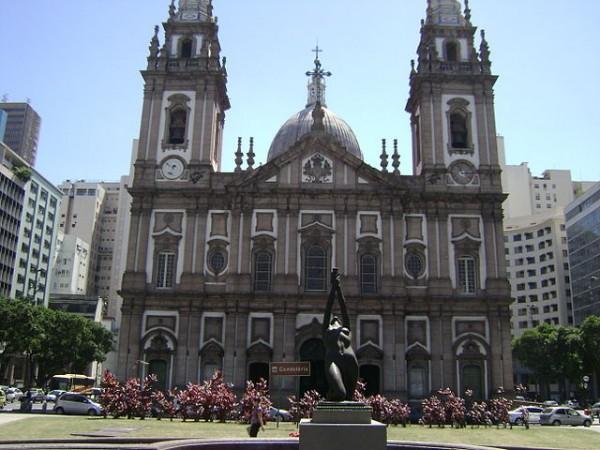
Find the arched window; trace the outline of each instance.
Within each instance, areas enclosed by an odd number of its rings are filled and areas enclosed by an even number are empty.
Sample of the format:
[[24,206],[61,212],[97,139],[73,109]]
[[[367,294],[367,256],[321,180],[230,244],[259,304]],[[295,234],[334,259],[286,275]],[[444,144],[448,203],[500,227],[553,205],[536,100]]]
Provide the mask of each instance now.
[[176,257],[175,253],[169,252],[162,252],[157,255],[156,288],[172,288],[174,284],[175,266],[176,261],[175,258]]
[[188,59],[192,57],[192,51],[193,47],[192,40],[190,39],[186,39],[182,41],[181,46],[181,50],[180,54],[181,58],[185,58]]
[[310,291],[326,291],[327,287],[327,252],[320,245],[313,245],[308,247],[305,254],[305,290]]
[[183,144],[185,141],[186,128],[187,120],[187,112],[182,109],[177,109],[173,111],[172,110],[170,115],[169,130],[169,144]]
[[457,284],[460,291],[465,294],[475,294],[477,282],[476,279],[476,262],[474,257],[466,255],[462,255],[457,260],[457,270],[458,282]]
[[273,255],[267,251],[256,252],[254,264],[254,289],[257,291],[271,291],[272,269]]
[[360,278],[361,294],[372,294],[377,293],[377,256],[370,254],[365,254],[360,257]]
[[450,115],[451,144],[452,148],[458,148],[463,149],[469,147],[468,133],[468,129],[466,117],[462,113],[456,112]]
[[453,41],[448,41],[450,42],[446,42],[446,47],[445,45],[446,53],[446,58],[448,62],[457,62],[458,60],[459,46],[457,42]]

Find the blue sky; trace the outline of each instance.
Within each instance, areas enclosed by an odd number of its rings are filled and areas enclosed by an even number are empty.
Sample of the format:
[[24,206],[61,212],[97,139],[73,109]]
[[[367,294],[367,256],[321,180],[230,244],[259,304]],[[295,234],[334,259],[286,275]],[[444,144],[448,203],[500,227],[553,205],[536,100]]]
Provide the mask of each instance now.
[[[306,70],[312,69],[316,39],[324,50],[321,58],[324,68],[334,73],[328,84],[327,105],[354,128],[367,162],[378,168],[381,138],[399,138],[404,175],[412,173],[408,116],[404,111],[408,90],[409,61],[414,57],[419,38],[419,22],[425,16],[426,0],[214,0],[224,57],[228,56],[229,90],[232,108],[227,114],[223,155],[223,170],[232,170],[237,137],[255,137],[256,162],[264,162],[271,141],[280,126],[293,114],[303,108],[306,98]],[[2,68],[0,72],[0,95],[7,94],[10,102],[28,99],[42,117],[42,129],[36,168],[55,184],[67,179],[116,180],[129,171],[131,142],[139,133],[143,86],[139,70],[144,69],[154,25],[166,20],[169,0],[0,0],[0,41],[2,45]],[[485,30],[491,48],[494,73],[500,76],[496,89],[497,131],[506,138],[508,164],[528,161],[534,176],[546,169],[570,169],[575,180],[600,180],[600,89],[598,85],[600,45],[595,32],[600,14],[600,2],[585,0],[471,0],[472,23]]]

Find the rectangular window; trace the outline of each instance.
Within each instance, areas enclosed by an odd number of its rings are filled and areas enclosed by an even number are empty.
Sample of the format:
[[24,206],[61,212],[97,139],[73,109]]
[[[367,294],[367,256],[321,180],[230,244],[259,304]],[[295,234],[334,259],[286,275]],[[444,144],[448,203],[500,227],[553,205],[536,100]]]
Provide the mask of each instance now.
[[158,254],[158,263],[157,267],[156,288],[172,288],[174,284],[175,262],[175,253],[170,253],[164,252]]
[[377,258],[373,255],[368,254],[360,256],[360,272],[361,292],[364,294],[373,294],[377,293]]
[[255,280],[254,287],[256,291],[263,291],[263,292],[271,290],[272,269],[272,263],[273,259],[272,254],[266,251],[256,252],[255,259]]
[[464,256],[459,258],[458,259],[458,284],[461,291],[465,294],[475,294],[476,285],[475,258],[468,256]]

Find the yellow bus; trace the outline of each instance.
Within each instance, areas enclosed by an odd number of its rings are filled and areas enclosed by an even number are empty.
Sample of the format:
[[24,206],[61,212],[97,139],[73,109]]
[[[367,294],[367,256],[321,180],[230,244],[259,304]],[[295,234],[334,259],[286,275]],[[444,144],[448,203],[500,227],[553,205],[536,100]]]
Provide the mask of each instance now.
[[89,394],[91,393],[96,381],[94,377],[78,374],[62,374],[58,375],[55,375],[51,378],[48,386],[50,390],[60,390],[85,394]]

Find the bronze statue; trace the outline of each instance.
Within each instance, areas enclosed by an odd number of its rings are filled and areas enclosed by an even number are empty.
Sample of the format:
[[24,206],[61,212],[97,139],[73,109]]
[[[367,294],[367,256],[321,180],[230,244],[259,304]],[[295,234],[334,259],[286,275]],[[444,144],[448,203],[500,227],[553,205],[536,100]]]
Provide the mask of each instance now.
[[[358,363],[351,345],[351,335],[350,322],[344,298],[340,284],[340,275],[337,268],[333,268],[331,276],[331,287],[323,322],[323,339],[325,350],[325,372],[328,385],[327,400],[335,402],[348,401],[352,400],[358,377]],[[342,320],[335,316],[331,319],[333,304],[337,294]]]

